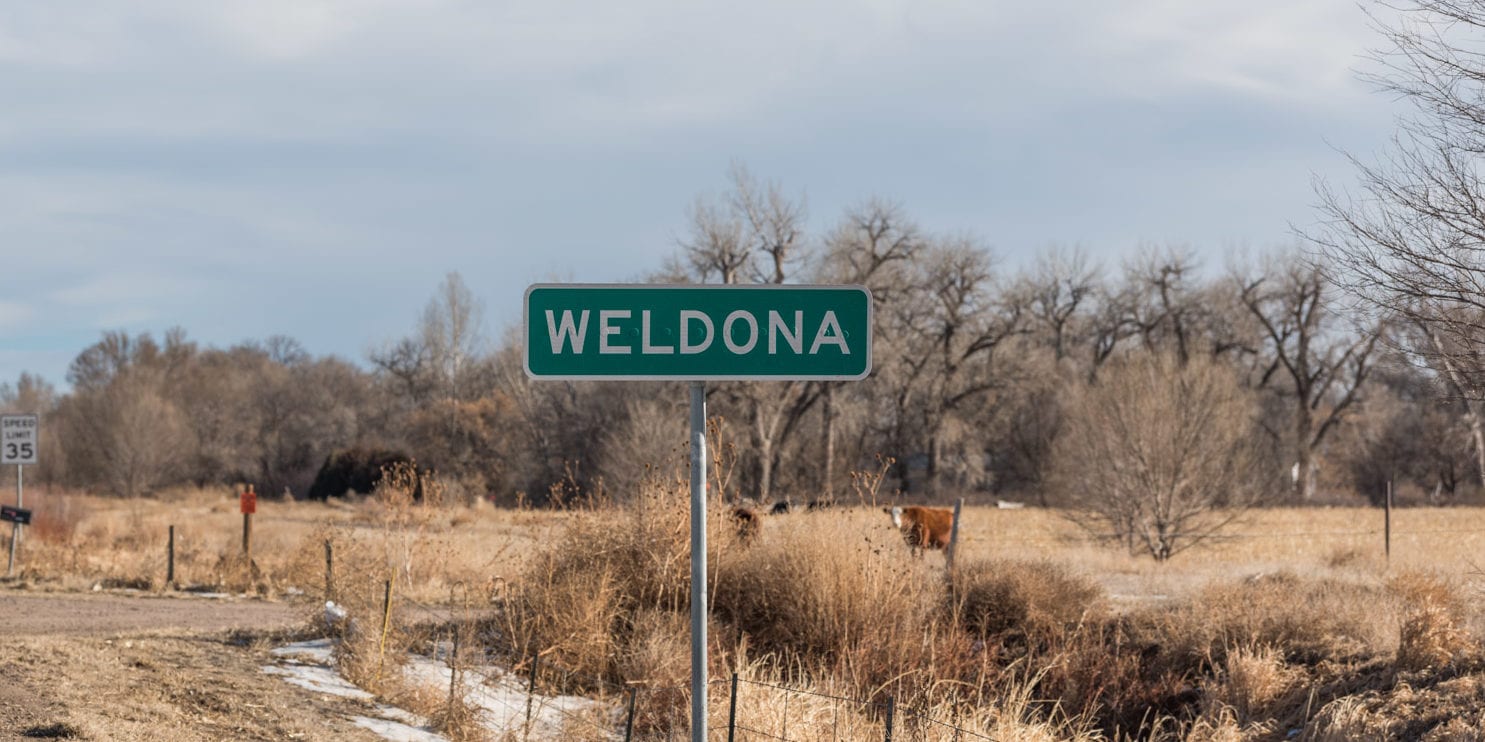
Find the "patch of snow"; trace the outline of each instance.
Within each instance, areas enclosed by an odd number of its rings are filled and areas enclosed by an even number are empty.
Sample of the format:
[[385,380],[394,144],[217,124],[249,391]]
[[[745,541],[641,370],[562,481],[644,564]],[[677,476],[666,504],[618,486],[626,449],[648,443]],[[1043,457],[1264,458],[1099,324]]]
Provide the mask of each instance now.
[[387,719],[361,716],[352,717],[353,723],[393,742],[447,742],[447,738],[417,726]]
[[326,666],[294,663],[286,665],[268,665],[261,668],[263,672],[273,675],[282,676],[286,682],[315,692],[359,700],[371,700],[374,696],[342,678],[334,669]]
[[[496,737],[523,732],[526,722],[528,680],[492,667],[463,670],[464,700],[478,712],[482,724]],[[608,738],[619,739],[620,711],[619,707],[578,696],[547,696],[539,693],[530,697],[531,717],[530,737],[534,739],[562,739],[567,731],[576,728],[588,733],[598,731]],[[446,663],[423,656],[412,656],[403,671],[410,682],[427,687],[445,689],[449,687],[451,671]]]
[[[528,705],[527,680],[490,665],[461,671],[465,702],[476,712],[480,721],[496,738],[525,732]],[[590,736],[596,730],[604,739],[621,739],[622,710],[617,706],[578,696],[549,696],[538,694],[530,696],[530,739],[560,739],[576,728]],[[270,651],[281,664],[264,666],[262,670],[310,691],[370,702],[374,696],[343,679],[335,668],[334,641],[328,638],[284,645]],[[352,722],[394,742],[424,742],[446,739],[427,729],[426,720],[400,708],[374,703],[377,718],[356,715]],[[448,647],[435,647],[436,658],[412,654],[403,670],[408,683],[448,691],[452,673],[446,662]]]

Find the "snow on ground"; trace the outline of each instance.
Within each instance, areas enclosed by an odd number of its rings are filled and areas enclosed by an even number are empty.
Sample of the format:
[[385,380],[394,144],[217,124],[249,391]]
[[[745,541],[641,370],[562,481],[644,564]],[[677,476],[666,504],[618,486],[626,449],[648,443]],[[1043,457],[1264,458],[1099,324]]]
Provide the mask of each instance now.
[[[478,713],[480,721],[496,737],[525,729],[528,703],[527,680],[489,666],[460,672],[465,701]],[[263,666],[263,672],[281,676],[286,682],[316,692],[370,702],[374,697],[343,678],[335,668],[333,640],[322,639],[285,645],[271,650],[279,664]],[[617,740],[621,711],[617,707],[578,696],[548,696],[537,694],[530,697],[530,740],[553,740],[567,738],[573,730],[596,731]],[[397,707],[372,703],[376,716],[356,716],[351,721],[393,742],[430,742],[446,739],[428,728],[426,720]],[[451,670],[443,659],[411,654],[404,671],[409,682],[446,691],[450,686]],[[440,658],[446,648],[440,647]]]
[[[465,702],[478,711],[482,724],[496,736],[523,730],[527,718],[528,680],[506,672],[499,667],[487,667],[462,671]],[[583,730],[589,737],[595,732],[616,739],[621,737],[617,731],[621,722],[621,711],[618,707],[579,696],[549,696],[538,693],[530,697],[531,738],[541,740],[569,738],[572,731]],[[443,660],[413,655],[405,670],[409,679],[421,686],[446,689],[450,686],[451,670]]]

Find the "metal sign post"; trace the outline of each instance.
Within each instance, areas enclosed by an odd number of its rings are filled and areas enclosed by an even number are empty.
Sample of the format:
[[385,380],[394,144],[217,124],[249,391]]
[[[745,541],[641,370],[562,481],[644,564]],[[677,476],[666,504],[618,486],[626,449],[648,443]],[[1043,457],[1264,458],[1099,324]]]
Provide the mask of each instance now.
[[[17,520],[12,523],[13,529],[9,552],[7,568],[7,577],[13,576],[18,544],[21,536],[21,522]],[[16,467],[17,485],[17,510],[22,509],[24,505],[23,496],[23,466],[17,463]]]
[[691,604],[692,660],[691,686],[692,694],[692,740],[707,740],[707,682],[708,668],[707,607],[706,470],[707,448],[705,431],[706,417],[705,382],[691,382],[690,387],[690,451],[691,470],[690,474],[691,554]]
[[533,379],[576,380],[665,380],[690,382],[691,654],[692,742],[707,742],[708,678],[706,524],[706,382],[724,380],[779,381],[864,379],[871,371],[872,299],[863,286],[734,285],[537,284],[526,290],[523,319],[525,371]]
[[[16,507],[18,511],[23,509],[23,470],[25,465],[33,465],[37,463],[39,421],[37,415],[0,415],[0,465],[11,464],[16,465],[16,488],[17,492]],[[22,529],[22,522],[18,519],[14,521],[7,568],[7,576],[12,576]]]

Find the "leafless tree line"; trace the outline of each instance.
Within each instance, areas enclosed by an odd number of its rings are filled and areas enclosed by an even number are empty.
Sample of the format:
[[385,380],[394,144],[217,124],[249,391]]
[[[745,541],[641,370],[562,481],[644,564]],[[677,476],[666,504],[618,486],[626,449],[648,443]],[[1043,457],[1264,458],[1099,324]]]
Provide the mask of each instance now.
[[[974,236],[934,233],[918,225],[901,205],[874,198],[846,211],[826,230],[812,233],[803,200],[738,168],[725,195],[696,203],[674,259],[652,277],[664,281],[856,283],[870,287],[876,308],[874,373],[864,382],[723,383],[709,388],[720,461],[733,473],[723,495],[764,501],[833,499],[849,495],[852,472],[876,468],[879,455],[895,461],[888,486],[913,499],[982,492],[1052,503],[1080,500],[1065,462],[1084,459],[1065,442],[1095,411],[1087,401],[1114,366],[1146,358],[1165,374],[1200,363],[1241,395],[1245,433],[1261,451],[1243,477],[1265,483],[1273,500],[1315,500],[1318,490],[1378,493],[1386,478],[1409,480],[1442,500],[1479,487],[1481,474],[1467,463],[1482,456],[1475,406],[1434,396],[1436,385],[1461,383],[1429,366],[1406,362],[1400,345],[1433,337],[1406,323],[1358,319],[1322,269],[1294,251],[1278,251],[1251,265],[1203,266],[1192,249],[1153,246],[1118,264],[1100,264],[1079,248],[1045,249],[1027,270],[1010,271]],[[449,274],[407,336],[371,351],[366,366],[312,355],[289,338],[220,349],[200,347],[176,329],[158,339],[110,332],[78,355],[69,370],[65,395],[30,374],[0,389],[5,407],[45,412],[43,480],[131,496],[178,484],[255,481],[264,492],[303,493],[326,454],[352,444],[400,447],[461,485],[466,495],[535,502],[602,492],[621,498],[647,477],[672,476],[685,467],[684,390],[672,384],[532,381],[523,375],[518,333],[491,339],[479,326],[483,308],[456,274]],[[1427,420],[1427,432],[1398,432]]]

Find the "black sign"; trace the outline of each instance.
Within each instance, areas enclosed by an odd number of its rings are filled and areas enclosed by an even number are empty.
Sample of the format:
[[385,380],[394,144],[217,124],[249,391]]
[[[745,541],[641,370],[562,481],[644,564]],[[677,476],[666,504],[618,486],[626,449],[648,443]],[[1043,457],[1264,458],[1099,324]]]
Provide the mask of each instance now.
[[27,509],[23,509],[9,506],[0,506],[0,521],[6,521],[21,524],[29,525],[31,521],[31,511]]

